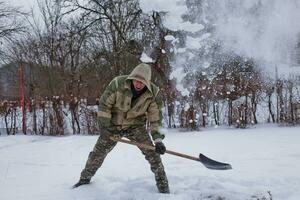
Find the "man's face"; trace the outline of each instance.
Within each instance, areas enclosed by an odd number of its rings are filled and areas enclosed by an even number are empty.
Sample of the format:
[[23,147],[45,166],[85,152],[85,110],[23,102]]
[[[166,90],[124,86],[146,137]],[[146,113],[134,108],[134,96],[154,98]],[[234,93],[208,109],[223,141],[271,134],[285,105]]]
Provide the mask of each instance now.
[[145,85],[145,83],[144,85],[141,81],[135,80],[131,81],[133,82],[134,89],[137,91],[140,91],[144,89]]

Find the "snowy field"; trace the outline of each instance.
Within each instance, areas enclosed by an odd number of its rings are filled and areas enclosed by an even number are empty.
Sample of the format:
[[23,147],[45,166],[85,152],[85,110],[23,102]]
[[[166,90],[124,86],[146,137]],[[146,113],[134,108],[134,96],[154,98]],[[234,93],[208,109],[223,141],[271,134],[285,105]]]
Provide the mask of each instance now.
[[90,185],[80,187],[76,189],[70,188],[78,180],[80,172],[84,166],[86,159],[98,136],[74,136],[58,137],[36,136],[0,136],[0,200],[51,200],[55,199],[66,200],[102,200],[106,199],[139,200],[167,199],[178,200],[211,200],[215,199],[222,200],[253,200],[261,199],[286,200],[300,200],[300,194],[300,131],[299,127],[288,128],[269,126],[259,126],[254,128],[243,130],[239,129],[219,128],[204,129],[199,132],[182,132],[171,130],[167,133],[165,143],[168,149],[196,156],[199,152],[219,161],[231,163],[233,170],[221,171],[209,170],[200,163],[169,155],[163,155],[163,161],[170,183],[171,194],[167,195],[157,193],[153,175],[142,155],[136,147],[124,144],[118,144],[114,150],[107,157],[103,165],[94,177]]

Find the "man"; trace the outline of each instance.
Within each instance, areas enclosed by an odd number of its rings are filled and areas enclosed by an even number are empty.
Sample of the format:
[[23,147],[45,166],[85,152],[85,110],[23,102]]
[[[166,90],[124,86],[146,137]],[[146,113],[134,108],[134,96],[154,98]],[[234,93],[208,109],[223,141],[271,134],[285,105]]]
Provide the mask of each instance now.
[[80,181],[73,186],[77,187],[84,184],[89,184],[92,177],[100,167],[108,153],[113,149],[117,142],[111,139],[111,137],[121,137],[123,136],[131,140],[142,143],[153,144],[151,138],[146,129],[147,120],[150,125],[151,134],[155,147],[155,151],[140,149],[151,166],[151,170],[154,174],[158,191],[161,193],[169,193],[169,189],[168,182],[160,156],[160,154],[164,154],[166,149],[162,141],[165,136],[158,131],[161,124],[161,119],[162,117],[160,109],[161,105],[161,100],[159,94],[159,88],[152,83],[151,82],[151,67],[147,64],[141,63],[132,71],[130,75],[120,76],[117,77],[112,80],[100,98],[98,116],[98,123],[102,129],[101,134],[96,143],[92,152],[90,152],[86,165],[81,174]]

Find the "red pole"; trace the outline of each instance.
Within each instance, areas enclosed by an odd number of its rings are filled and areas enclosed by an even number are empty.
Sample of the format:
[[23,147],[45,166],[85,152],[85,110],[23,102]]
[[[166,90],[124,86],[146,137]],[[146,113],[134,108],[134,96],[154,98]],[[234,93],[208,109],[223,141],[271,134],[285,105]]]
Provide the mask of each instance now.
[[22,64],[19,64],[19,68],[18,70],[19,74],[20,86],[20,94],[21,100],[22,116],[22,129],[24,134],[26,135],[26,120],[25,105],[25,101],[23,87],[23,71]]

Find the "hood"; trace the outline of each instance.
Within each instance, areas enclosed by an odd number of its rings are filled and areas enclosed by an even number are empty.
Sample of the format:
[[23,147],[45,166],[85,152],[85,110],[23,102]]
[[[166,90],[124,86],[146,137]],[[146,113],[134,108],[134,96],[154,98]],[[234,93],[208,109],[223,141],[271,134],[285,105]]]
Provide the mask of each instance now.
[[151,66],[147,64],[143,63],[137,65],[130,74],[127,78],[129,80],[137,80],[142,82],[147,87],[150,92],[152,91],[151,88]]

